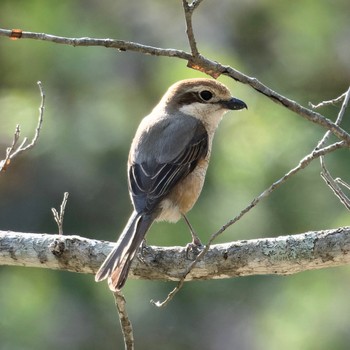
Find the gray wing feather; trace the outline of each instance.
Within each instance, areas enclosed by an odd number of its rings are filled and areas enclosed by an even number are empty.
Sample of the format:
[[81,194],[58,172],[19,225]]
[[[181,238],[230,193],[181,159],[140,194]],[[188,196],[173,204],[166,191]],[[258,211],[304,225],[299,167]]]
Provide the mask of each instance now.
[[136,142],[131,149],[129,160],[129,187],[135,207],[138,212],[144,211],[151,212],[156,206],[169,192],[178,182],[192,172],[199,160],[205,157],[208,151],[208,136],[205,127],[198,119],[184,115],[183,117],[169,118],[159,121],[148,128],[141,124],[141,128],[142,132],[136,135]]

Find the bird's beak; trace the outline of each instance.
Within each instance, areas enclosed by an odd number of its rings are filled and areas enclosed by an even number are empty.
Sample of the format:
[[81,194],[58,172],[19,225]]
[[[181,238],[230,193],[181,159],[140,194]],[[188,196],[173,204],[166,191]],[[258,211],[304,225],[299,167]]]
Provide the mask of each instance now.
[[244,108],[248,109],[246,103],[238,99],[232,97],[231,99],[224,101],[221,102],[224,107],[225,108],[231,110],[239,110]]

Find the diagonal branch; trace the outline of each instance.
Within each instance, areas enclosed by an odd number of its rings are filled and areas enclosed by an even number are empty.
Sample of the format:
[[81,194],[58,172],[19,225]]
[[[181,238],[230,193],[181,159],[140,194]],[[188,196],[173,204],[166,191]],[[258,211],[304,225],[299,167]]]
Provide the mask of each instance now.
[[[330,135],[330,131],[327,131],[323,138],[318,143],[315,149],[301,160],[297,166],[292,169],[281,178],[275,182],[257,197],[234,218],[221,227],[222,228],[212,235],[205,247],[189,266],[176,287],[171,291],[163,302],[151,302],[158,307],[162,307],[167,305],[182,287],[186,277],[191,271],[203,258],[208,252],[213,241],[229,227],[234,224],[255,207],[260,201],[268,196],[276,189],[291,177],[309,165],[311,161],[319,157],[323,171],[321,175],[333,192],[348,209],[350,208],[350,200],[345,195],[338,185],[338,183],[331,176],[324,164],[324,155],[333,151],[339,148],[348,147],[346,143],[343,141],[335,143],[327,147],[323,147]],[[349,100],[350,92],[350,87],[347,93],[343,94],[344,100],[335,124],[339,125],[342,119]]]
[[278,188],[290,178],[306,167],[315,159],[341,148],[347,147],[346,142],[342,141],[320,149],[316,149],[302,159],[297,166],[292,169],[279,179],[272,184],[264,191],[260,195],[253,199],[251,203],[246,207],[235,217],[222,226],[218,231],[211,235],[210,239],[203,249],[187,267],[177,286],[171,291],[163,302],[153,302],[154,306],[161,307],[166,306],[169,302],[182,287],[184,282],[193,269],[204,259],[212,247],[212,244],[217,237],[223,233],[226,229],[234,224],[258,205],[261,200],[269,196],[272,192]]
[[[344,181],[340,179],[335,180],[327,168],[324,156],[321,156],[320,159],[321,169],[322,167],[321,176],[322,178],[344,206],[350,211],[350,200],[344,192],[340,186],[346,184]],[[335,124],[340,125],[342,121],[347,107],[350,99],[350,86],[346,92],[336,99],[329,101],[325,101],[313,107],[314,108],[322,107],[326,105],[332,104],[343,100],[343,102],[337,117]],[[323,147],[325,145],[331,134],[328,130],[320,141],[317,146],[317,148]],[[349,186],[345,185],[346,189]]]
[[[344,130],[325,117],[318,113],[302,106],[296,102],[285,97],[279,94],[265,85],[255,78],[250,77],[227,65],[223,65],[217,62],[200,55],[195,58],[189,53],[184,51],[173,49],[166,49],[149,46],[122,40],[87,38],[89,37],[77,38],[72,38],[57,36],[41,33],[21,31],[19,35],[16,29],[16,39],[30,39],[53,42],[54,43],[75,46],[99,46],[117,49],[120,51],[133,51],[145,54],[183,59],[188,61],[191,68],[198,69],[212,76],[217,77],[221,74],[228,76],[244,84],[247,84],[260,93],[304,118],[329,130],[340,139],[350,145],[350,135]],[[13,37],[14,30],[0,29],[0,36]]]

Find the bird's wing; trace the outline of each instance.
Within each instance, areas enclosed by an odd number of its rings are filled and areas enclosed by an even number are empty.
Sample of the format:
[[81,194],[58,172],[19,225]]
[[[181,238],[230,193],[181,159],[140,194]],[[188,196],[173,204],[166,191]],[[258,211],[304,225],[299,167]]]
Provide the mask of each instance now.
[[142,145],[138,145],[138,157],[129,163],[129,187],[136,210],[139,211],[151,212],[178,182],[194,170],[199,160],[206,157],[208,150],[208,135],[204,126],[200,121],[195,120],[185,124],[188,129],[183,129],[182,121],[172,124],[171,122],[160,126],[155,134],[149,133],[144,141],[144,150]]

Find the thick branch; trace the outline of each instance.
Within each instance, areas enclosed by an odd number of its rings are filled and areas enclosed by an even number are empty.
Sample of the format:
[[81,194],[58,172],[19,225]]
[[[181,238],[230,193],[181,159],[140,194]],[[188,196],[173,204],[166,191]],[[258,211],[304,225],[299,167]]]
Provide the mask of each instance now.
[[[318,269],[345,265],[350,263],[350,226],[331,230],[312,232],[297,235],[233,242],[211,246],[208,252],[188,275],[186,280],[201,279],[218,279],[252,275],[271,274],[287,275],[307,270]],[[113,243],[93,240],[77,236],[69,236],[12,232],[8,231],[0,231],[0,265],[6,265],[49,268],[82,273],[95,273],[106,256],[113,247]],[[186,247],[146,247],[143,252],[144,262],[134,259],[130,275],[131,278],[157,280],[178,280],[191,262],[186,256]]]

